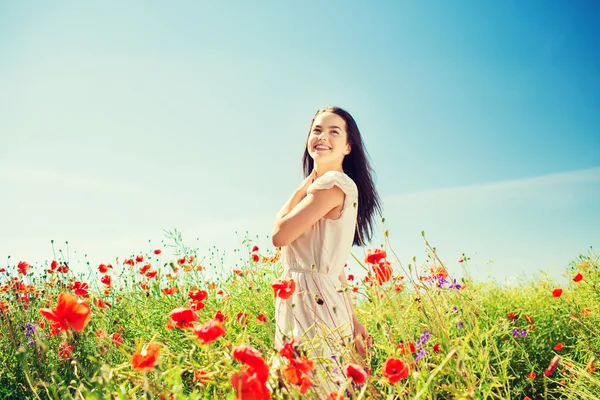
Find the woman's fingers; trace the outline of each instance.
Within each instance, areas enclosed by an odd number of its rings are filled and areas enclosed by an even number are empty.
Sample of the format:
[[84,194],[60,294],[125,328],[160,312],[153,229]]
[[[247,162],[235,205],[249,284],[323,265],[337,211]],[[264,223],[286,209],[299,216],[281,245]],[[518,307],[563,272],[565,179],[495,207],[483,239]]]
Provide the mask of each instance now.
[[361,357],[365,357],[367,353],[364,342],[363,341],[362,336],[358,335],[355,338],[355,346],[358,353]]

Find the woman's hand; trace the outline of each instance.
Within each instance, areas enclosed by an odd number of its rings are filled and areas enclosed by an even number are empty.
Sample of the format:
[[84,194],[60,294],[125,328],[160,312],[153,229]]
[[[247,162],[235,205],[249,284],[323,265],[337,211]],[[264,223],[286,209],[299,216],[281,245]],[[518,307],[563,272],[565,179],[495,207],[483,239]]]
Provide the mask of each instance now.
[[[353,324],[354,328],[355,346],[358,353],[361,357],[366,357],[368,352],[366,347],[372,347],[373,343],[371,335],[367,331],[366,327],[355,318],[354,319]],[[365,340],[367,342],[365,347]]]

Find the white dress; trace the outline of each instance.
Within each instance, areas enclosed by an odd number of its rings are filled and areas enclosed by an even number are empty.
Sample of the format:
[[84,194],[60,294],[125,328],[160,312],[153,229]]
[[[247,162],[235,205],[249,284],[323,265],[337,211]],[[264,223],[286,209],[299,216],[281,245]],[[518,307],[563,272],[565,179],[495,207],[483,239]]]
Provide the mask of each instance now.
[[279,350],[288,339],[298,338],[315,365],[314,372],[320,371],[321,376],[313,375],[313,385],[317,385],[327,390],[336,390],[345,379],[342,370],[343,364],[348,362],[347,354],[353,337],[352,310],[345,294],[339,291],[342,285],[339,277],[342,273],[352,245],[356,228],[358,204],[358,190],[354,181],[345,173],[338,171],[327,171],[308,187],[307,194],[320,189],[328,189],[336,185],[344,191],[345,197],[340,217],[334,220],[322,218],[290,244],[281,248],[281,258],[284,269],[281,279],[294,279],[297,288],[290,298],[285,300],[277,298],[275,307],[276,321],[275,348]]

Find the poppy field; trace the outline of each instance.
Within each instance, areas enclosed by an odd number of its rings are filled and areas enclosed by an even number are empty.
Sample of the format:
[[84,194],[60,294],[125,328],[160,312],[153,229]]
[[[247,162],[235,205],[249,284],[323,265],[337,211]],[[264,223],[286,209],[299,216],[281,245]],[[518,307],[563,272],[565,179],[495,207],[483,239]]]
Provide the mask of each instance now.
[[[0,270],[0,399],[146,399],[372,399],[556,399],[597,399],[600,392],[600,315],[600,262],[597,253],[576,256],[563,273],[568,278],[561,285],[544,276],[512,286],[471,280],[466,254],[448,261],[425,241],[423,260],[399,260],[386,234],[385,246],[368,248],[359,259],[361,273],[347,273],[348,286],[338,288],[351,294],[359,320],[366,326],[374,341],[366,358],[326,360],[348,378],[337,391],[326,391],[318,384],[323,375],[303,350],[302,338],[291,339],[279,352],[273,349],[275,297],[288,298],[296,288],[294,281],[277,280],[283,268],[277,248],[274,252],[245,241],[247,259],[243,264],[217,270],[198,256],[198,250],[187,248],[176,231],[168,236],[172,244],[133,253],[127,259],[86,266],[86,273],[75,273],[67,260],[57,258],[40,265],[31,265],[25,260],[8,261]],[[447,266],[451,263],[464,271],[459,277],[449,275]]]

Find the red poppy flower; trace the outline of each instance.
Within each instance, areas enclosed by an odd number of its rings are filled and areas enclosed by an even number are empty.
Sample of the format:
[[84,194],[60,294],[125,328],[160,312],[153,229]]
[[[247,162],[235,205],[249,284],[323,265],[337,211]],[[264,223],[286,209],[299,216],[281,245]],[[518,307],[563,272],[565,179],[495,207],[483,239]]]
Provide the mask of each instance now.
[[6,302],[4,301],[0,301],[0,312],[4,312],[3,313],[8,311],[8,306]]
[[247,320],[247,314],[242,312],[239,312],[237,315],[237,320],[240,325],[245,325],[248,323]]
[[111,275],[103,275],[101,279],[101,283],[102,283],[108,287],[112,286],[111,285],[112,280],[110,276]]
[[262,357],[260,352],[251,346],[242,344],[237,346],[232,349],[232,357],[237,360],[251,367],[257,374],[258,378],[262,383],[266,383],[268,379],[269,371],[269,366]]
[[343,400],[345,399],[344,395],[341,394],[337,392],[331,392],[328,398],[330,400]]
[[518,319],[518,315],[517,314],[513,312],[509,312],[507,315],[507,318],[513,320],[514,320]]
[[57,261],[55,260],[54,259],[51,263],[51,270],[53,271],[57,269],[58,265]]
[[391,279],[393,274],[393,270],[389,262],[385,260],[381,260],[380,262],[372,267],[374,272],[377,283],[381,285],[386,282],[387,282]]
[[585,308],[587,309],[583,309],[582,308],[581,313],[582,316],[587,314],[591,312],[592,311],[591,308]]
[[221,310],[218,310],[212,318],[220,322],[224,322],[228,317],[221,312]]
[[578,282],[579,282],[583,279],[583,275],[581,273],[577,273],[573,279],[573,281]]
[[552,375],[556,369],[558,365],[560,358],[559,356],[555,356],[550,363],[548,367],[544,372],[544,375],[548,377]]
[[284,343],[283,347],[280,349],[279,353],[281,356],[286,358],[291,361],[292,360],[299,354],[296,348],[299,342],[300,341],[296,338],[293,339]]
[[250,368],[245,368],[241,371],[233,374],[230,379],[231,386],[236,390],[237,394],[236,398],[239,400],[270,400],[270,392],[265,383],[261,382],[258,377],[256,371]]
[[442,266],[432,265],[430,268],[431,274],[431,278],[445,279],[449,276],[447,270]]
[[347,279],[349,281],[354,281],[355,278],[353,274],[348,274]]
[[147,272],[145,276],[150,279],[155,278],[157,274],[157,270],[151,270]]
[[436,343],[433,347],[434,352],[436,353],[440,353],[441,349],[440,351],[440,344],[438,343]]
[[144,261],[144,259],[143,255],[138,255],[135,257],[135,261],[138,263],[140,263]]
[[563,349],[563,347],[564,347],[562,343],[559,343],[555,345],[554,349],[555,351],[559,351]]
[[158,363],[158,359],[160,355],[160,349],[158,343],[150,342],[145,346],[141,349],[138,349],[132,356],[132,366],[135,371],[147,372],[151,371],[155,368]]
[[64,330],[71,328],[77,331],[83,331],[91,319],[91,312],[90,308],[87,304],[70,293],[64,292],[58,296],[58,306],[54,309],[42,308],[39,313],[47,319],[59,323]]
[[177,287],[171,287],[167,288],[163,288],[162,290],[165,295],[171,295],[175,294],[178,290]]
[[134,260],[132,259],[126,259],[124,262],[124,264],[131,266],[134,266],[135,264]]
[[74,345],[69,345],[68,343],[64,342],[60,345],[58,352],[58,354],[62,359],[67,359],[72,352],[74,348]]
[[301,356],[290,360],[290,365],[285,369],[283,374],[290,383],[294,385],[300,385],[300,390],[301,394],[305,394],[309,386],[311,386],[312,382],[308,374],[312,371],[314,365],[312,361],[305,356]]
[[295,281],[291,278],[289,279],[277,279],[271,282],[271,285],[274,291],[274,296],[285,300],[290,298],[294,292],[296,287]]
[[179,307],[172,310],[170,314],[171,319],[170,320],[171,324],[181,329],[187,329],[193,327],[193,322],[198,320],[196,313],[192,310],[188,308]]
[[107,331],[103,330],[97,330],[95,333],[95,335],[99,338],[107,338],[108,336],[108,335]]
[[256,253],[252,253],[251,256],[252,256],[252,260],[255,262],[258,262],[259,260],[259,255]]
[[102,273],[107,273],[109,268],[112,268],[112,265],[108,264],[109,265],[101,264],[98,267],[99,272]]
[[254,245],[251,251],[254,252],[255,252],[259,251],[259,247],[255,245]]
[[184,265],[186,262],[186,257],[182,257],[178,259],[177,258],[177,263],[180,265]]
[[401,360],[396,358],[388,358],[385,362],[383,366],[383,374],[388,380],[392,385],[400,380],[408,377],[409,371],[408,365]]
[[189,297],[193,300],[197,301],[201,301],[205,300],[208,296],[208,293],[204,290],[194,290],[188,292],[188,297]]
[[360,365],[349,363],[344,366],[344,372],[347,378],[351,378],[355,384],[363,384],[367,378],[367,374],[364,369]]
[[151,269],[151,264],[149,263],[147,263],[140,267],[139,272],[142,275],[146,273],[147,271]]
[[89,297],[88,291],[89,287],[87,283],[83,283],[78,281],[74,281],[72,289],[75,295],[86,297]]
[[211,342],[215,340],[226,333],[225,329],[221,322],[216,320],[209,320],[208,322],[201,326],[198,325],[194,327],[194,332],[202,344]]
[[27,273],[27,272],[31,267],[28,263],[24,261],[20,261],[17,267],[21,273],[21,274],[26,275]]
[[387,255],[385,250],[378,248],[374,248],[376,249],[370,249],[367,251],[367,255],[365,258],[365,262],[371,264],[378,264],[380,260],[384,259]]
[[525,396],[523,400],[532,400],[529,396]]
[[398,344],[398,348],[400,349],[401,354],[405,354],[410,351],[410,353],[416,353],[416,349],[415,344],[411,342],[407,344],[403,343],[405,342],[401,342]]
[[527,379],[534,380],[536,377],[536,373],[532,371],[533,372],[528,373],[527,378]]
[[260,313],[257,317],[257,320],[260,322],[268,322],[268,318],[267,317],[264,313]]
[[113,342],[114,345],[118,345],[123,343],[123,339],[120,334],[116,333],[112,333],[114,334],[111,334],[111,338]]
[[155,256],[156,255],[162,254],[160,253],[162,252],[161,249],[155,249],[154,252]]
[[109,307],[110,309],[111,305],[110,304],[100,299],[99,298],[96,302],[97,307],[103,309],[107,307]]
[[557,298],[561,296],[563,292],[563,289],[559,288],[555,289],[554,289],[552,293],[553,297]]

